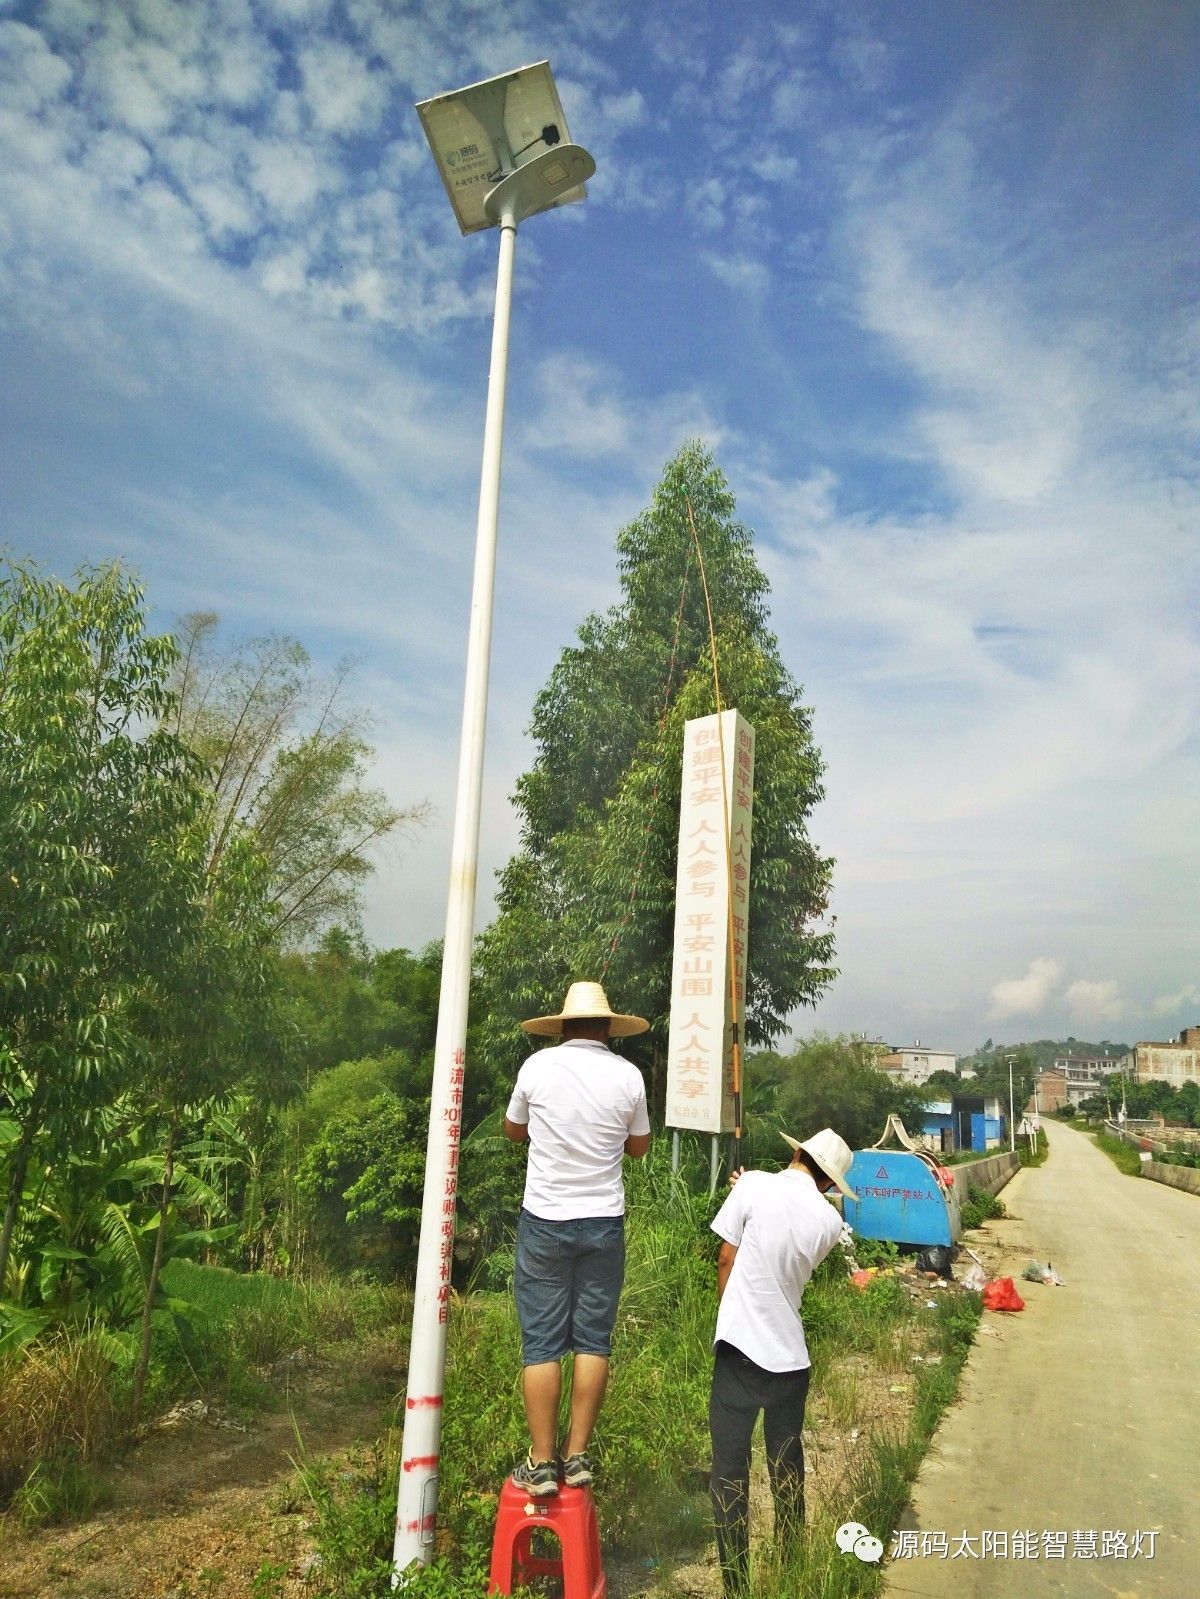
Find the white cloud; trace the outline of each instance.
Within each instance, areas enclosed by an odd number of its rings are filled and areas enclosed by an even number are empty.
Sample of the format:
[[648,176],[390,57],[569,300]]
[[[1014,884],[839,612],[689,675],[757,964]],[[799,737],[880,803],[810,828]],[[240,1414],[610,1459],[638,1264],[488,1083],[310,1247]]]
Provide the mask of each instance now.
[[775,152],[770,152],[751,161],[751,170],[764,182],[773,183],[794,181],[799,171],[799,164],[796,158]]
[[251,181],[256,192],[281,219],[290,220],[309,209],[332,179],[320,160],[311,150],[287,140],[256,139],[250,147],[249,158]]
[[703,252],[702,257],[705,264],[717,278],[735,291],[756,296],[764,294],[769,286],[770,276],[763,262],[741,255],[721,255],[715,252]]
[[1001,1020],[1024,1015],[1035,1015],[1044,1009],[1062,976],[1062,964],[1058,961],[1043,956],[1031,961],[1024,976],[1000,981],[992,987],[990,1017]]
[[1112,980],[1097,981],[1081,979],[1073,983],[1066,989],[1064,997],[1073,1019],[1081,1023],[1114,1023],[1119,1021],[1125,1012],[1125,1005],[1118,992],[1118,984]]
[[600,96],[599,111],[604,125],[609,131],[616,132],[639,126],[645,122],[648,114],[644,98],[640,90],[632,88],[622,93]]
[[711,176],[689,185],[685,204],[701,230],[708,232],[717,230],[723,225],[726,196],[726,185],[719,179]]
[[323,39],[302,49],[298,56],[305,97],[317,128],[340,135],[369,133],[377,126],[388,99],[388,82],[379,72],[371,70],[366,61],[348,45],[329,39]]
[[4,89],[4,99],[10,110],[40,110],[49,100],[56,99],[69,82],[72,74],[69,64],[51,50],[41,34],[20,22],[0,22],[0,82]]
[[1200,983],[1186,983],[1178,991],[1160,996],[1154,1001],[1153,1010],[1156,1015],[1164,1016],[1191,1010],[1200,1013]]
[[721,435],[701,397],[688,393],[667,393],[636,401],[624,394],[618,376],[602,363],[566,351],[542,360],[537,371],[538,408],[521,432],[527,448],[540,454],[550,453],[585,460],[608,457],[635,466],[640,476],[653,478],[682,439],[699,435],[714,443]]

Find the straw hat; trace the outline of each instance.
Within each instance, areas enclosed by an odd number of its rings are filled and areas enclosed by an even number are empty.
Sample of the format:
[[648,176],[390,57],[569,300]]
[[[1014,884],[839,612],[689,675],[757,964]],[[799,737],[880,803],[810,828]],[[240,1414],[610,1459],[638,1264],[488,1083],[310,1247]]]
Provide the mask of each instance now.
[[852,1152],[844,1140],[831,1129],[826,1128],[804,1141],[798,1141],[785,1133],[781,1134],[785,1141],[794,1151],[804,1151],[823,1173],[830,1178],[844,1195],[852,1200],[857,1200],[857,1196],[844,1180],[853,1158]]
[[649,1030],[649,1022],[641,1017],[616,1013],[611,1010],[604,989],[598,982],[580,981],[570,984],[561,1013],[525,1020],[520,1025],[527,1033],[538,1036],[560,1036],[564,1020],[605,1018],[610,1022],[610,1037],[622,1037],[637,1035]]

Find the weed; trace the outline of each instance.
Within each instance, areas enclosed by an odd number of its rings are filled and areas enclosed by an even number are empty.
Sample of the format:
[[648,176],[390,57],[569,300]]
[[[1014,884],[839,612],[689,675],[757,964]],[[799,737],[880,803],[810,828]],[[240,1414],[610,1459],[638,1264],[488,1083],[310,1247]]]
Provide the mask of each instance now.
[[264,1559],[253,1579],[251,1589],[251,1599],[283,1599],[285,1591],[284,1582],[289,1570],[287,1564]]
[[968,1188],[968,1198],[961,1207],[960,1214],[963,1228],[969,1230],[977,1227],[987,1220],[1006,1218],[1008,1214],[1002,1200],[981,1187],[971,1184]]
[[78,1460],[69,1457],[36,1462],[12,1498],[12,1510],[19,1523],[28,1528],[43,1526],[71,1519],[86,1517],[109,1501],[110,1490],[91,1468]]
[[883,1266],[894,1265],[900,1260],[900,1251],[897,1245],[890,1240],[862,1238],[855,1235],[853,1243],[853,1255],[859,1266],[864,1269],[873,1266]]

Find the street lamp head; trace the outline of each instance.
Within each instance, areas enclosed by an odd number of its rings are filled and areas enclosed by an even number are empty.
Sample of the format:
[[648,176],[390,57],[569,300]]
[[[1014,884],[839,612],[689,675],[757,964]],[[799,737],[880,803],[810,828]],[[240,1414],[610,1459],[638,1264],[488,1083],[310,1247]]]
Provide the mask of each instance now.
[[583,182],[595,172],[595,162],[588,152],[576,144],[568,143],[544,151],[510,173],[488,192],[484,200],[484,212],[491,222],[499,223],[507,213],[517,223],[529,216],[562,204],[570,193],[582,189]]
[[[496,226],[507,209],[518,221],[537,212],[586,199],[585,181],[596,169],[591,157],[571,141],[548,61],[543,61],[417,103],[417,110],[462,232],[466,234]],[[527,180],[507,190],[498,203],[489,203],[506,181],[534,168]]]

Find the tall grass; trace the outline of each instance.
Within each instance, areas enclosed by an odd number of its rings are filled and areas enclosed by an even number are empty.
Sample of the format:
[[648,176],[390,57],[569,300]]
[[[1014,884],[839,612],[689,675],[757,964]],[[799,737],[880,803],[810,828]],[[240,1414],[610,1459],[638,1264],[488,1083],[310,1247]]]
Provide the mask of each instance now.
[[[113,1373],[121,1353],[110,1336],[99,1329],[65,1330],[51,1339],[31,1345],[0,1363],[0,1503],[34,1479],[38,1489],[22,1508],[26,1520],[42,1520],[57,1512],[59,1501],[50,1502],[51,1484],[58,1478],[79,1478],[78,1468],[103,1456],[123,1429],[114,1394]],[[33,1514],[35,1503],[45,1500],[44,1513]]]

